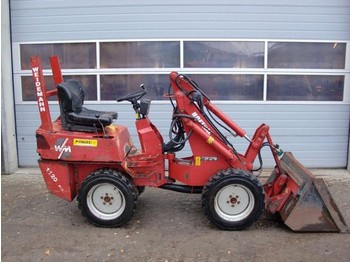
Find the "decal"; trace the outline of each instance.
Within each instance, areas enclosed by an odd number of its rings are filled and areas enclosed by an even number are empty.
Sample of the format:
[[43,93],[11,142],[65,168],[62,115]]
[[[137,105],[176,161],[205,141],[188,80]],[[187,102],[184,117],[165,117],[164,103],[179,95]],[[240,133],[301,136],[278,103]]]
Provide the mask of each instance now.
[[56,182],[58,181],[58,178],[57,177],[49,167],[46,169],[46,172],[53,181]]
[[73,145],[76,146],[84,146],[93,147],[97,147],[98,143],[98,141],[94,139],[79,139],[75,138],[73,141]]
[[183,159],[176,159],[176,162],[179,164],[183,165],[187,165],[188,166],[192,164],[192,161],[191,160]]
[[36,91],[38,105],[39,107],[39,111],[41,112],[45,112],[46,110],[44,102],[42,88],[42,84],[40,80],[39,73],[39,67],[33,67],[32,70],[34,78]]
[[215,140],[211,135],[207,140],[206,142],[209,144],[212,144]]
[[195,166],[201,166],[203,160],[204,161],[216,161],[219,159],[216,157],[204,157],[196,156],[195,159]]
[[201,164],[201,157],[195,157],[195,166],[200,166]]
[[58,138],[54,147],[56,152],[58,152],[60,153],[58,157],[58,159],[61,159],[62,155],[63,157],[67,157],[69,156],[71,152],[71,148],[70,146],[66,146],[67,142],[68,142],[68,138],[62,139],[64,138],[60,138],[59,140]]
[[[51,179],[54,180],[52,181],[56,183],[58,182],[58,178],[57,177],[52,170],[48,167],[46,170],[46,172]],[[58,187],[62,193],[63,191],[64,193],[64,191],[63,187],[59,184],[58,183]]]
[[201,157],[201,160],[204,161],[216,161],[219,159],[216,157]]
[[191,115],[195,118],[197,122],[201,124],[203,129],[206,133],[210,135],[211,132],[208,126],[207,125],[196,112],[193,112]]

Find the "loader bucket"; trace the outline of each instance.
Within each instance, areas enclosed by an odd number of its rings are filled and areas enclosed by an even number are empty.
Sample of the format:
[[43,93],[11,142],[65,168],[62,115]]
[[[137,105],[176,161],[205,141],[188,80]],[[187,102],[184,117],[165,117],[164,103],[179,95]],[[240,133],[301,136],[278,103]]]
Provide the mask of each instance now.
[[[282,193],[284,197],[283,201],[279,200],[280,207],[276,211],[280,214],[281,218],[288,227],[294,231],[299,232],[349,232],[347,225],[328,188],[323,179],[317,178],[299,162],[294,157],[290,152],[286,152],[281,159],[281,166],[287,177],[286,185]],[[267,207],[268,211],[274,204],[272,200]],[[271,181],[275,178],[274,172],[269,179]],[[279,199],[277,195],[270,199]],[[276,207],[276,202],[274,206]]]

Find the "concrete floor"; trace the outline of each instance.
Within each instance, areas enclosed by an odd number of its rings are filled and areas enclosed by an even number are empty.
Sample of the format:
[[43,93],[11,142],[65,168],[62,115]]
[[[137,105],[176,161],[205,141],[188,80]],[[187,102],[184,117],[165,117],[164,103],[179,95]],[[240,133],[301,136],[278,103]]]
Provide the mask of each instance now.
[[[149,188],[139,197],[136,213],[129,223],[120,228],[99,228],[92,225],[81,215],[75,200],[70,203],[49,194],[38,169],[20,169],[14,174],[1,176],[1,195],[2,207],[1,224],[2,228],[1,255],[2,261],[170,261],[314,261],[348,261],[350,254],[350,234],[328,233],[294,233],[273,217],[265,214],[247,230],[231,232],[219,230],[210,223],[203,214],[200,195],[189,195],[159,189]],[[312,170],[316,175],[324,178],[346,221],[350,226],[350,174],[344,170]]]

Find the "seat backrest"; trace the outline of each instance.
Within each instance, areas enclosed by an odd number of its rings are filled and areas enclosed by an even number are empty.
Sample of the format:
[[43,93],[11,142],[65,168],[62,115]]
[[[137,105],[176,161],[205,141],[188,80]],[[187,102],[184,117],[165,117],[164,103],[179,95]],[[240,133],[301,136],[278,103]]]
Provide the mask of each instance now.
[[68,80],[66,81],[61,83],[57,85],[58,95],[60,101],[60,105],[61,113],[65,113],[70,112],[80,113],[82,109],[82,107],[84,103],[84,98],[85,94],[83,89],[80,83],[76,80]]

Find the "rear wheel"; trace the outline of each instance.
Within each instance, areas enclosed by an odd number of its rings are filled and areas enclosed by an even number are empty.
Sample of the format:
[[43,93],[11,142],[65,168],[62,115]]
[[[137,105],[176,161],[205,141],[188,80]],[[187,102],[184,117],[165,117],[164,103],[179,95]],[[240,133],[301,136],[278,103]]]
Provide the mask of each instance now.
[[129,180],[119,172],[117,170],[109,169],[102,169],[94,172],[85,179],[80,188],[78,194],[78,198],[79,208],[81,209],[82,213],[89,221],[98,226],[109,227],[117,227],[123,225],[131,218],[135,211],[137,196],[137,191]]
[[264,205],[264,192],[259,180],[249,172],[240,170],[229,169],[227,170],[221,171],[214,175],[203,189],[202,198],[202,207],[205,214],[211,222],[221,229],[230,230],[240,230],[248,227],[258,219],[262,212]]
[[145,190],[145,186],[138,186],[136,187],[137,189],[138,196],[142,194]]

